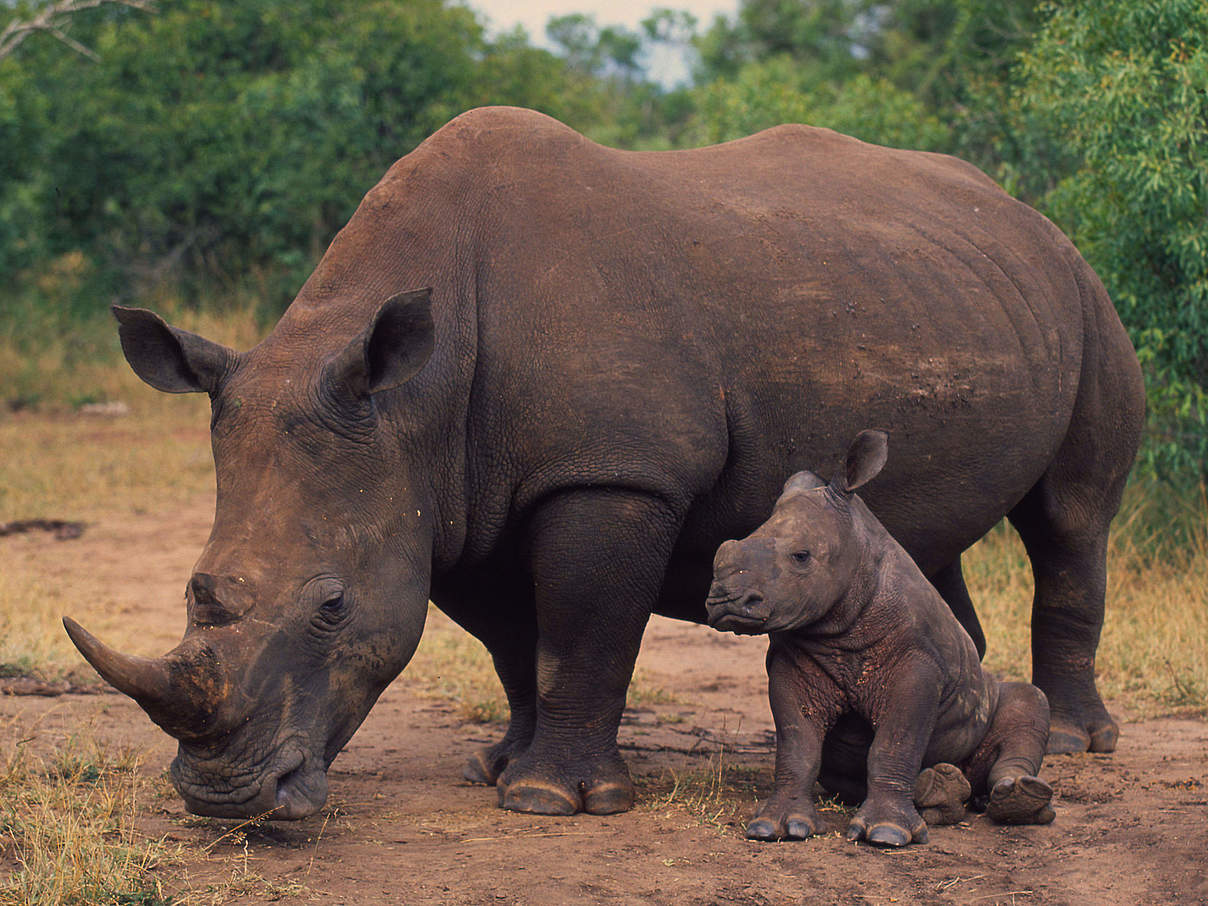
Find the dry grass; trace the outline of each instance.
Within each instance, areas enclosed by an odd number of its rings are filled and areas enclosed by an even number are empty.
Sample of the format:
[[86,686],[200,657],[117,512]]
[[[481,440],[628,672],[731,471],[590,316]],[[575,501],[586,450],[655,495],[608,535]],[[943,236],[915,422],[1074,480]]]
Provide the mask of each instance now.
[[714,828],[721,834],[741,836],[757,802],[768,796],[770,776],[766,766],[752,767],[734,762],[723,746],[709,756],[705,765],[679,770],[671,769],[655,778],[637,778],[639,805],[656,812],[676,810],[689,816],[694,823]]
[[79,602],[65,595],[56,583],[41,578],[23,569],[10,567],[0,571],[0,676],[13,675],[34,676],[45,680],[69,678],[79,682],[91,682],[96,676],[82,661],[66,637],[60,621],[61,615]]
[[427,695],[453,704],[462,720],[475,723],[500,723],[507,720],[509,713],[507,701],[488,652],[477,640],[462,630],[445,615],[430,605],[425,631],[419,647],[403,675],[405,682]]
[[177,860],[178,852],[162,841],[145,838],[136,828],[143,800],[150,797],[150,782],[138,772],[138,754],[99,746],[89,735],[70,736],[47,754],[36,754],[26,745],[37,731],[12,724],[0,730],[0,867],[0,905],[23,906],[38,904],[116,904],[144,906],[169,902],[154,871]]
[[[82,321],[68,313],[46,306],[14,313],[13,322],[0,324],[0,406],[11,409],[32,409],[42,412],[69,412],[91,403],[123,401],[142,409],[136,398],[150,399],[155,392],[147,389],[121,360],[116,321],[107,316]],[[191,309],[174,297],[148,299],[138,304],[156,311],[170,323],[240,350],[252,347],[266,332],[255,316],[253,303],[234,303],[220,316]]]
[[[1140,483],[1130,488],[1112,531],[1108,559],[1109,579],[1105,624],[1096,661],[1099,689],[1107,700],[1126,706],[1135,716],[1208,713],[1208,565],[1208,508],[1201,488],[1198,495],[1177,496],[1170,490]],[[1001,675],[1015,679],[1030,679],[1030,614],[1032,595],[1031,571],[1020,541],[1006,525],[1000,525],[964,556],[965,576],[989,641],[986,664]]]
[[[7,393],[20,380],[17,371],[35,366],[42,388],[38,410],[0,413],[0,522],[32,518],[91,519],[103,514],[140,512],[138,501],[154,500],[166,510],[213,486],[213,470],[208,448],[209,406],[204,394],[171,395],[160,393],[143,384],[124,363],[72,362],[70,343],[58,340],[32,358],[0,344],[0,386]],[[217,321],[184,311],[171,319],[181,326],[241,349],[254,345],[260,332],[249,314]],[[93,402],[117,403],[125,407],[126,415],[89,414],[84,404]],[[116,329],[111,340],[116,351]]]

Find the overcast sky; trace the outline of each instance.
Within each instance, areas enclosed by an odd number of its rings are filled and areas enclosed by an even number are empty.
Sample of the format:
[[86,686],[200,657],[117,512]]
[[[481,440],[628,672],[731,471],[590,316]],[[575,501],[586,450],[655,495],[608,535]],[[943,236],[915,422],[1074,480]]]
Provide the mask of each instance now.
[[[697,17],[701,30],[708,26],[717,13],[731,15],[737,10],[738,0],[617,0],[464,0],[468,5],[483,13],[492,33],[509,30],[518,24],[524,26],[534,44],[548,46],[544,27],[551,16],[578,12],[593,15],[599,26],[620,25],[636,30],[640,22],[659,6],[687,10]],[[656,80],[668,85],[685,80],[689,71],[681,54],[661,48],[649,62],[649,74]]]
[[633,29],[657,7],[685,9],[693,13],[703,26],[711,22],[716,12],[731,14],[737,9],[738,0],[686,0],[682,2],[650,0],[467,0],[469,5],[485,13],[493,29],[506,30],[517,24],[523,24],[536,44],[545,40],[545,25],[550,16],[578,12],[593,14],[600,25],[623,24]]

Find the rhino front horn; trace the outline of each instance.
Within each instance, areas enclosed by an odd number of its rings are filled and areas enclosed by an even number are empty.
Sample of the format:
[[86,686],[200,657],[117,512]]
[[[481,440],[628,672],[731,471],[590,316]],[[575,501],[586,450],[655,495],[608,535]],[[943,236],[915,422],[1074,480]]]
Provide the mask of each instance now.
[[181,738],[201,735],[209,723],[209,709],[199,700],[195,683],[182,681],[182,665],[174,664],[171,655],[160,658],[148,658],[123,654],[108,647],[72,619],[64,616],[63,624],[72,642],[103,679],[119,691],[133,698],[155,722],[172,735]]

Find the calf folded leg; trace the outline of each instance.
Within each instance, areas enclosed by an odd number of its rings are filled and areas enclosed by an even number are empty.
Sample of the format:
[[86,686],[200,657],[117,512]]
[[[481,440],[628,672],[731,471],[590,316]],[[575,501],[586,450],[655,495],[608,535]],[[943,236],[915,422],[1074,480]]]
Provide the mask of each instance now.
[[1030,683],[1002,683],[1000,688],[997,707],[986,736],[966,767],[975,787],[988,793],[987,814],[996,822],[1009,824],[1048,824],[1054,817],[1051,787],[1037,776],[1045,753],[1049,724],[1049,708],[1043,692]]
[[965,818],[966,804],[971,794],[971,785],[959,767],[948,763],[939,763],[923,770],[916,780],[913,797],[913,801],[928,826],[935,826],[956,824]]

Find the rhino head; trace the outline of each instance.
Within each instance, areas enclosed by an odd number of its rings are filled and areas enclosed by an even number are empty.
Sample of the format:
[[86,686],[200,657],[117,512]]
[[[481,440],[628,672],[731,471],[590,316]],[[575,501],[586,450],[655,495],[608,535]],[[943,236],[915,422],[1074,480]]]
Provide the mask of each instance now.
[[869,556],[870,548],[884,536],[871,528],[876,520],[854,494],[881,471],[887,459],[887,435],[882,430],[861,431],[848,450],[845,465],[828,484],[810,471],[798,472],[787,481],[769,519],[745,539],[725,541],[715,554],[713,579],[707,601],[708,622],[714,628],[746,635],[790,630],[819,622],[853,591],[872,581],[875,558]]
[[426,485],[419,425],[399,406],[379,406],[382,395],[403,388],[421,371],[434,346],[428,290],[391,297],[364,328],[331,323],[323,333],[332,348],[317,356],[279,328],[271,338],[243,355],[167,324],[148,310],[115,308],[124,355],[137,374],[155,388],[169,392],[207,391],[212,401],[212,445],[218,482],[214,528],[186,586],[188,626],[181,644],[161,658],[147,659],[114,652],[69,618],[63,621],[75,645],[106,681],[135,700],[159,726],[180,741],[170,776],[191,812],[209,816],[301,818],[321,808],[327,796],[326,771],[382,691],[407,663],[418,644],[426,613],[433,549],[432,489]]

